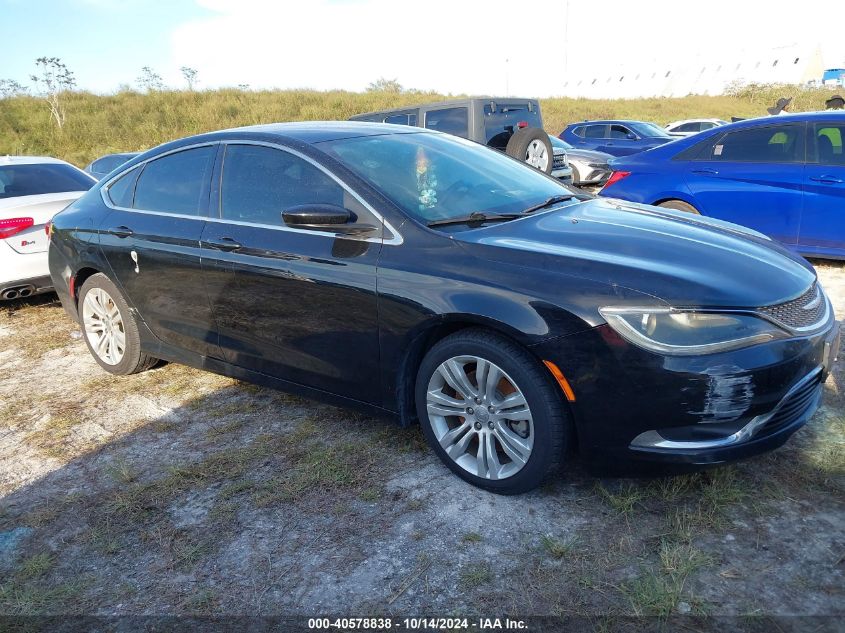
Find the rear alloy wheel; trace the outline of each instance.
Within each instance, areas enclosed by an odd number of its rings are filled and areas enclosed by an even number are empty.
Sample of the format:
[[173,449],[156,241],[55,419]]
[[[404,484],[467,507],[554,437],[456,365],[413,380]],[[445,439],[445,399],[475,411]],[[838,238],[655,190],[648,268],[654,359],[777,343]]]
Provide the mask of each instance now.
[[672,200],[667,200],[660,203],[657,206],[699,215],[701,214],[695,207],[683,201],[674,199]]
[[80,290],[78,309],[86,344],[99,365],[109,372],[118,375],[126,375],[143,371],[153,366],[158,360],[141,351],[140,338],[137,324],[126,302],[115,285],[103,273],[97,273],[87,279]]
[[448,337],[436,345],[423,360],[417,382],[417,407],[424,433],[433,449],[453,472],[474,485],[503,494],[512,494],[527,491],[539,485],[547,475],[556,470],[564,454],[565,432],[568,422],[561,400],[544,368],[521,347],[492,333],[481,330],[469,330]]
[[553,152],[550,140],[544,130],[537,128],[522,128],[512,135],[506,147],[506,154],[525,162],[543,172],[549,174],[553,168]]

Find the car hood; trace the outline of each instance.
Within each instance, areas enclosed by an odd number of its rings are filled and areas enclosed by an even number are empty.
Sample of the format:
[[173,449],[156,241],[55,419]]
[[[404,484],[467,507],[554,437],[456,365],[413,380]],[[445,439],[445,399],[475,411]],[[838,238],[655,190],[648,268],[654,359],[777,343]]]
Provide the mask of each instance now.
[[78,192],[67,192],[22,196],[0,199],[0,217],[6,218],[19,217],[32,217],[36,225],[46,223],[51,217],[87,192],[80,191]]
[[566,150],[568,156],[574,158],[596,163],[607,163],[613,156],[604,152],[575,148]]
[[674,307],[756,307],[781,303],[801,295],[815,281],[815,271],[809,263],[762,235],[735,225],[681,212],[611,199],[594,199],[562,208],[483,228],[455,233],[455,240],[480,258],[568,275],[648,294]]

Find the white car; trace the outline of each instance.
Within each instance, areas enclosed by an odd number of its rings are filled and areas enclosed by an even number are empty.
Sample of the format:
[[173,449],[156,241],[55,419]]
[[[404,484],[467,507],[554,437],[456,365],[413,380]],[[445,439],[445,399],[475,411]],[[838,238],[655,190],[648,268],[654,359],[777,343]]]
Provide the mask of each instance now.
[[0,301],[11,300],[48,291],[53,287],[49,274],[47,253],[49,241],[45,228],[53,215],[81,196],[96,183],[95,179],[73,165],[54,158],[19,156],[0,156]]
[[728,122],[720,119],[692,119],[688,120],[683,120],[670,123],[665,127],[666,132],[673,137],[686,137],[707,130],[724,125],[728,124]]

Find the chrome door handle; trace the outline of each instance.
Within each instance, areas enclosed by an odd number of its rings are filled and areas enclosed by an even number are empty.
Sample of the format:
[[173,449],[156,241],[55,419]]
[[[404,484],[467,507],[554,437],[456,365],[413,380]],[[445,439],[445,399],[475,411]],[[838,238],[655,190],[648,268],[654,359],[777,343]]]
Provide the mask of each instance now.
[[823,175],[818,177],[810,177],[810,180],[826,184],[839,184],[844,183],[842,179],[827,175]]
[[718,175],[718,170],[708,169],[698,169],[696,170],[692,170],[692,173],[710,175]]
[[243,246],[230,237],[222,237],[216,240],[206,240],[203,244],[215,249],[228,252],[239,249]]

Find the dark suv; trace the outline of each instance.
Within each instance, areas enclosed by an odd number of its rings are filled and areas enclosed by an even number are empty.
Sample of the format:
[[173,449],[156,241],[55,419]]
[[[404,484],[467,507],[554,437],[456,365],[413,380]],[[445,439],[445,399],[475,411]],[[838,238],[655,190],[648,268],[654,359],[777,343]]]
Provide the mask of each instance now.
[[510,98],[477,97],[431,103],[410,107],[372,112],[353,116],[349,120],[418,126],[447,133],[481,143],[502,151],[568,183],[572,181],[572,171],[568,164],[565,150],[554,148],[544,130],[538,101],[534,99]]

